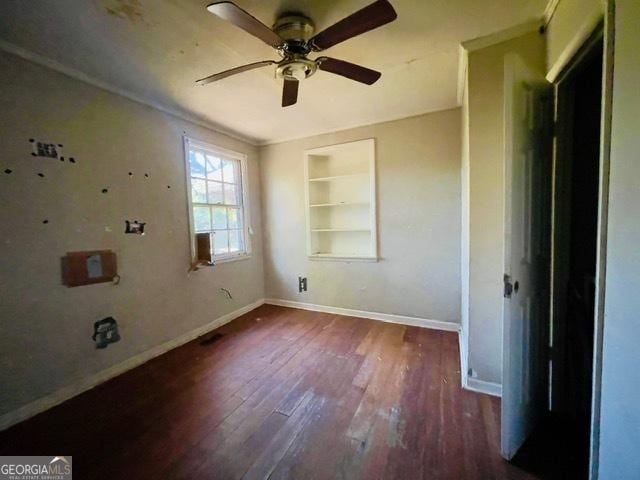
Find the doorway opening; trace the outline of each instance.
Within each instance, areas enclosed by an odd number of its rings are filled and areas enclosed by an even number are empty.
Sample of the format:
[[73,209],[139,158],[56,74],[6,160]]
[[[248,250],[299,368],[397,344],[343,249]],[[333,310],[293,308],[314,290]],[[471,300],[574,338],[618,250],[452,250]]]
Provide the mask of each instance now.
[[597,252],[600,188],[600,155],[602,104],[603,33],[600,28],[585,44],[555,85],[555,152],[553,166],[552,245],[551,301],[549,375],[549,412],[514,458],[514,463],[545,478],[589,479],[589,461],[592,403]]
[[561,427],[560,437],[565,446],[571,446],[564,451],[575,475],[571,478],[588,478],[592,398],[596,281],[601,134],[603,42],[602,33],[598,32],[587,44],[570,69],[561,79],[556,88],[557,116],[556,158],[554,172],[553,298],[553,311],[551,327],[552,349],[550,369],[551,375],[551,411],[556,425]]

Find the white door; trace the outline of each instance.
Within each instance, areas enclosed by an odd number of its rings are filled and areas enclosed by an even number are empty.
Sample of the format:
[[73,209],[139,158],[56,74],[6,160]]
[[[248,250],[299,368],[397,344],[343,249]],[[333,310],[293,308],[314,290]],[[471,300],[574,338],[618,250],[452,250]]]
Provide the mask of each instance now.
[[550,86],[542,76],[530,70],[516,54],[510,54],[505,57],[505,185],[506,189],[505,214],[505,276],[503,341],[502,456],[510,460],[522,445],[547,407],[548,363],[545,346],[548,342],[549,242],[551,147],[550,129],[552,112]]

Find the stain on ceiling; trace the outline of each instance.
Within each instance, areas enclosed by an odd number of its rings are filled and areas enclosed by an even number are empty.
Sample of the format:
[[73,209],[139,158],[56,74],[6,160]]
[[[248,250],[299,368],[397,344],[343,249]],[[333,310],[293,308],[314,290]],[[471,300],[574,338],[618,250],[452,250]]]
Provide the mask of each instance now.
[[[259,40],[206,11],[207,0],[4,0],[0,5],[0,39],[13,45],[145,98],[219,126],[257,143],[269,143],[456,107],[459,45],[462,41],[486,35],[541,17],[547,0],[390,0],[399,15],[396,21],[335,46],[321,54],[356,63],[382,72],[382,78],[370,87],[323,71],[301,83],[298,104],[284,109],[280,106],[282,86],[271,67],[246,72],[203,87],[195,85],[195,80],[226,69],[262,60],[279,60],[277,53]],[[300,11],[314,20],[317,32],[367,5],[374,0],[235,0],[237,4],[271,27],[278,14],[287,11]]]

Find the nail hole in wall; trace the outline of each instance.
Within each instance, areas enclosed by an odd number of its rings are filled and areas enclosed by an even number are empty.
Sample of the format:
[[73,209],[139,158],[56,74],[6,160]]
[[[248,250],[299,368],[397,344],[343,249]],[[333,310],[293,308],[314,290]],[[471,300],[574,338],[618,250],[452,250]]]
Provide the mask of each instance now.
[[108,189],[107,188],[103,188],[102,191],[103,195],[104,194],[108,193]]
[[13,173],[12,172],[12,170],[8,168],[4,170],[4,173],[9,174]]
[[48,219],[44,219],[42,223],[44,224],[48,224],[49,222],[49,220]]
[[44,178],[45,175],[42,173],[38,173],[37,175],[42,178]]

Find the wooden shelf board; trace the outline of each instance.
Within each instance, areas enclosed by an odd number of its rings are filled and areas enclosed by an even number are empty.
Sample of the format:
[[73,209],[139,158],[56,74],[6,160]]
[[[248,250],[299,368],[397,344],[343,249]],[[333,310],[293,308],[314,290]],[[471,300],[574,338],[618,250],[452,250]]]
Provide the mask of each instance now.
[[368,229],[343,229],[340,228],[336,229],[313,229],[310,231],[315,232],[369,232],[372,230]]
[[316,253],[309,255],[309,259],[322,260],[336,260],[353,261],[376,262],[378,261],[378,257],[369,255],[358,254],[338,253]]
[[364,177],[369,178],[369,173],[358,173],[354,174],[340,175],[323,177],[309,178],[309,182],[326,182],[343,179],[349,178]]
[[370,205],[370,203],[366,201],[361,201],[363,202],[344,202],[328,203],[316,204],[312,204],[309,206],[313,208],[322,207],[346,206],[359,205]]

